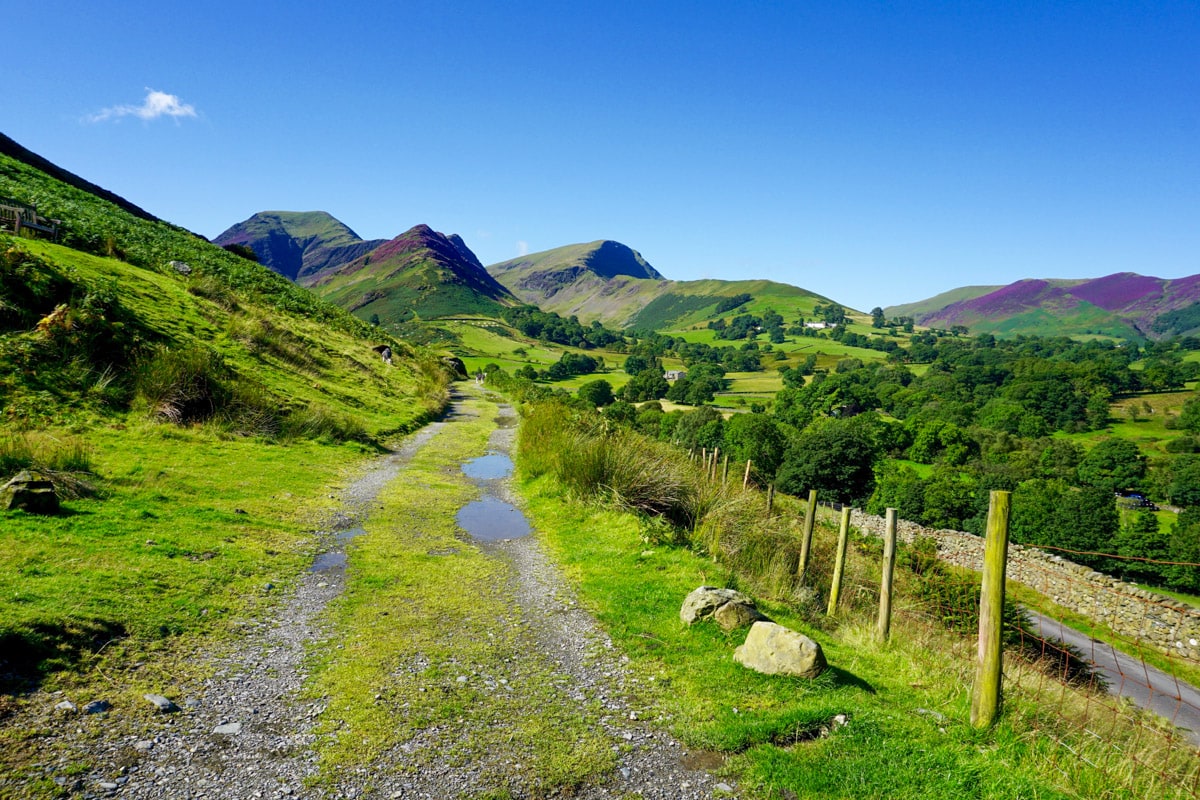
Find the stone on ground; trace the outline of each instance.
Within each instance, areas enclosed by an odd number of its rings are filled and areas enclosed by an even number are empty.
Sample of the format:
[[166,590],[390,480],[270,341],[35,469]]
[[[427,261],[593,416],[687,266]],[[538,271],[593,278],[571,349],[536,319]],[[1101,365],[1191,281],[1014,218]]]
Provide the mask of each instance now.
[[809,678],[815,678],[825,670],[827,663],[820,645],[808,637],[772,622],[758,621],[752,626],[744,644],[735,651],[734,659],[744,666],[765,674],[778,674]]

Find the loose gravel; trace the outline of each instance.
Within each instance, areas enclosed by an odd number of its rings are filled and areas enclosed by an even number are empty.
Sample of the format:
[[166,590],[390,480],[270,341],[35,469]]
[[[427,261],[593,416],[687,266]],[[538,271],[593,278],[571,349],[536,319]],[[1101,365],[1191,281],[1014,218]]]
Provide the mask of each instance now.
[[[35,697],[23,725],[44,729],[43,760],[17,781],[20,798],[20,782],[51,781],[70,797],[170,800],[292,798],[470,798],[485,792],[500,763],[516,778],[505,787],[512,799],[533,796],[508,754],[492,751],[475,764],[449,766],[427,756],[473,737],[469,726],[424,731],[388,755],[379,775],[370,769],[343,772],[330,783],[312,784],[318,770],[315,728],[324,703],[301,700],[309,647],[337,647],[321,624],[323,609],[344,589],[344,570],[335,567],[302,575],[294,591],[281,600],[272,617],[247,623],[236,651],[214,656],[215,670],[188,698],[171,698],[174,708],[152,714],[122,714],[119,708],[92,714],[64,708],[61,696]],[[534,536],[480,545],[512,566],[509,594],[517,600],[523,636],[534,644],[528,655],[538,666],[513,663],[508,674],[486,676],[497,691],[550,670],[553,686],[601,712],[596,723],[611,742],[619,764],[612,774],[578,787],[565,787],[560,794],[583,799],[616,797],[661,800],[734,796],[735,789],[706,772],[720,762],[707,754],[691,754],[629,700],[637,680],[627,672],[623,659],[577,600]],[[456,418],[454,405],[447,416],[410,437],[399,451],[385,456],[343,492],[339,510],[320,535],[332,553],[345,544],[336,533],[364,524],[382,488],[401,475],[410,458]],[[489,446],[508,453],[514,438],[512,409],[503,408]],[[83,775],[68,766],[81,763],[94,765]],[[408,767],[404,760],[416,752],[424,754]],[[161,698],[144,702],[161,707]]]

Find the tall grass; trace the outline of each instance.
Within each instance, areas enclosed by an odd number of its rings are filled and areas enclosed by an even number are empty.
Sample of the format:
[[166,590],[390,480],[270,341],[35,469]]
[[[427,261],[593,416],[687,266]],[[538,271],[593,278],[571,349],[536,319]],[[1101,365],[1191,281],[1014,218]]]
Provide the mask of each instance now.
[[369,441],[370,437],[362,421],[356,417],[319,404],[290,409],[259,383],[239,376],[226,366],[216,353],[200,345],[180,348],[157,347],[135,366],[134,383],[138,399],[153,418],[178,425],[209,424],[229,434],[262,437],[269,440],[320,439],[334,442]]
[[[812,600],[813,592],[801,586],[795,572],[799,555],[798,504],[782,498],[769,516],[763,494],[755,490],[742,490],[740,483],[711,480],[704,470],[682,450],[612,423],[596,414],[550,400],[525,406],[518,444],[518,466],[527,478],[551,473],[578,498],[615,505],[643,516],[647,538],[687,545],[720,561],[737,576],[737,581],[763,595],[788,600]],[[814,567],[812,577],[824,578],[824,567]]]
[[71,437],[63,439],[28,432],[12,434],[0,439],[0,476],[9,476],[24,469],[34,469],[50,472],[90,472],[92,464],[92,448],[81,439]]

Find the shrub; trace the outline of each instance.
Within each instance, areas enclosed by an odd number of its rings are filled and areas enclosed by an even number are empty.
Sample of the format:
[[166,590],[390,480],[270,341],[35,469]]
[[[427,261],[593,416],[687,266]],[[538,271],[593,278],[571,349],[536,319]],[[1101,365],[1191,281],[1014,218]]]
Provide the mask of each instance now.
[[228,403],[231,394],[224,384],[232,376],[215,352],[198,345],[175,349],[165,346],[158,347],[135,365],[134,382],[136,394],[145,404],[151,415],[179,425],[208,420]]

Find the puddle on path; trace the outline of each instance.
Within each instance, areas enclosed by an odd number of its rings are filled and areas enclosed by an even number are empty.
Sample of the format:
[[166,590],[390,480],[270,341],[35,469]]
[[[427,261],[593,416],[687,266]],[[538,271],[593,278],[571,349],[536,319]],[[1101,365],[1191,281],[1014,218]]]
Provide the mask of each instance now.
[[365,529],[361,527],[353,527],[335,532],[335,541],[334,546],[342,549],[332,550],[319,554],[309,568],[309,572],[314,573],[341,571],[345,569],[347,562],[347,557],[344,549],[345,545],[358,536],[365,534]]
[[507,454],[493,451],[485,455],[463,463],[461,468],[464,474],[478,484],[483,485],[487,493],[480,500],[469,503],[461,508],[456,515],[456,523],[473,538],[482,541],[496,541],[522,537],[531,534],[531,528],[523,513],[519,509],[491,494],[491,482],[509,478],[513,471],[513,463]]
[[456,521],[460,528],[477,540],[490,541],[523,537],[531,533],[530,525],[522,512],[514,506],[493,496],[485,496],[480,500],[471,502],[461,508],[456,516]]
[[462,464],[462,471],[468,477],[474,480],[499,480],[511,476],[513,469],[513,463],[507,455],[500,453],[491,453],[471,460]]
[[345,569],[347,561],[347,557],[345,553],[340,551],[331,551],[318,555],[309,569],[309,572],[316,573],[337,571],[341,571]]

